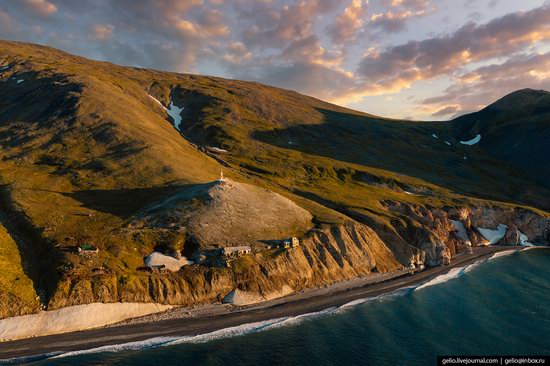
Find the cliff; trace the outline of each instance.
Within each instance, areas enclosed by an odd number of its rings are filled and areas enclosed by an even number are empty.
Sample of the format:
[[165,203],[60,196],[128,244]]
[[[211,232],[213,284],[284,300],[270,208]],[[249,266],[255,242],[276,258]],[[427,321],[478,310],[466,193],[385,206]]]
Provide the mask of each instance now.
[[261,251],[249,256],[244,256],[233,262],[230,268],[207,267],[198,265],[182,267],[178,273],[146,274],[138,274],[119,279],[112,275],[104,274],[96,276],[92,279],[68,279],[60,284],[58,289],[47,307],[53,309],[85,303],[100,302],[157,302],[165,304],[192,305],[219,302],[235,289],[264,296],[277,293],[288,293],[287,287],[294,291],[321,286],[362,276],[375,272],[383,272],[396,270],[402,267],[391,252],[372,229],[357,223],[350,223],[346,225],[326,227],[310,231],[299,247],[288,249],[273,249]]

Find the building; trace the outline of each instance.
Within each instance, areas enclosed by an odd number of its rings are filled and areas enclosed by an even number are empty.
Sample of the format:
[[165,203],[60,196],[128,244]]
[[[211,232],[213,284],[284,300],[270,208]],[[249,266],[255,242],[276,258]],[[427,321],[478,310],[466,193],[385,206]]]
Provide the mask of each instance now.
[[222,248],[222,255],[226,257],[238,257],[246,254],[250,254],[251,252],[251,247],[249,246],[237,246],[235,247],[226,247]]
[[78,251],[79,255],[96,254],[99,252],[99,249],[96,247],[90,244],[84,244],[78,247]]
[[220,267],[224,267],[228,266],[231,260],[251,253],[252,251],[250,246],[237,246],[233,247],[229,247],[209,249],[199,250],[193,253],[194,263],[207,266]]
[[287,249],[299,246],[300,243],[298,238],[296,237],[292,237],[290,238],[275,242],[272,246],[272,248],[276,248]]

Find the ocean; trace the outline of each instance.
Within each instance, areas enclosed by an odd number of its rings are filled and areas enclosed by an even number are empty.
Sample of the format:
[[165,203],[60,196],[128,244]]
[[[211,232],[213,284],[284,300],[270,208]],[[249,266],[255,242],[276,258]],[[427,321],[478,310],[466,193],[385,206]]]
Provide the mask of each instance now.
[[63,354],[33,363],[33,365],[283,365],[436,365],[436,355],[550,355],[550,249],[533,249],[506,255],[499,254],[487,261],[456,269],[419,287],[405,289],[373,299],[355,301],[344,306],[297,317],[283,318],[226,329],[197,337],[161,338],[89,351]]

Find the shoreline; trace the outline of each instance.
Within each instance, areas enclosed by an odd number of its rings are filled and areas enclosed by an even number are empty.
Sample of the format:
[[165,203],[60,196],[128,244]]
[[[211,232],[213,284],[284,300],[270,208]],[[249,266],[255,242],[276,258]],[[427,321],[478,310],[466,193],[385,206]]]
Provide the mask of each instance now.
[[146,340],[158,337],[194,336],[245,324],[264,321],[276,318],[297,316],[309,313],[319,312],[329,308],[341,306],[356,300],[373,298],[415,285],[419,286],[441,275],[446,274],[454,268],[460,268],[491,257],[496,253],[509,251],[516,252],[526,249],[526,247],[498,247],[475,247],[474,253],[457,256],[450,265],[443,267],[432,267],[411,275],[404,273],[391,275],[381,274],[382,279],[378,281],[368,277],[334,284],[329,286],[302,292],[255,304],[242,307],[221,304],[199,307],[195,309],[181,308],[129,320],[94,329],[1,342],[0,353],[0,363],[10,359],[92,349],[99,347]]

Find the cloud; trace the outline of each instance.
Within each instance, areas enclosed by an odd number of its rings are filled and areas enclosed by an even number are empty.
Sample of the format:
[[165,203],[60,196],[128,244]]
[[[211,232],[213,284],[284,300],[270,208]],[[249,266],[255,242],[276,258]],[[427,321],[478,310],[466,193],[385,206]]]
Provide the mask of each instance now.
[[242,41],[250,48],[278,48],[285,47],[289,42],[306,37],[312,34],[314,22],[321,16],[328,13],[338,7],[344,0],[312,0],[294,3],[289,5],[281,2],[282,6],[274,9],[274,5],[280,2],[262,1],[255,2],[245,1],[238,2],[236,10],[238,14],[238,18],[246,22],[246,29],[243,33]]
[[455,114],[460,110],[460,106],[458,105],[450,105],[443,108],[432,114],[433,117],[442,117],[447,116],[451,114]]
[[17,21],[13,19],[10,15],[0,10],[0,32],[6,39],[10,38],[15,37],[21,33],[21,27]]
[[519,89],[528,88],[550,90],[550,53],[516,56],[502,63],[480,67],[472,71],[466,72],[458,76],[455,82],[444,91],[442,95],[423,99],[422,104],[432,109],[452,103],[458,103],[461,112],[477,110],[499,98],[503,95]]
[[342,54],[338,51],[329,52],[321,46],[318,36],[312,35],[311,36],[293,41],[282,51],[281,56],[282,59],[288,61],[306,61],[311,63],[320,64],[328,66],[341,64],[342,58]]
[[53,14],[57,11],[57,7],[53,4],[45,0],[21,0],[25,7],[27,9],[34,14],[40,16],[48,16]]
[[343,12],[339,14],[334,22],[327,27],[327,32],[333,44],[342,45],[354,40],[358,31],[362,28],[367,11],[368,0],[353,0],[351,4],[345,8]]
[[111,25],[98,24],[93,27],[93,37],[98,40],[107,40],[111,38],[113,34],[113,29],[115,28]]
[[252,59],[253,55],[246,47],[242,42],[232,42],[226,45],[224,56],[223,54],[223,60],[231,65],[239,65]]
[[377,28],[390,33],[396,33],[404,30],[408,21],[414,18],[424,16],[435,10],[435,8],[430,6],[430,2],[427,0],[385,0],[381,3],[387,6],[389,10],[371,15],[370,19],[369,26],[376,29]]
[[440,36],[419,41],[413,41],[397,46],[393,46],[378,54],[367,55],[361,62],[358,69],[358,73],[365,78],[365,82],[382,86],[387,85],[410,85],[413,81],[428,79],[444,75],[451,75],[469,63],[482,61],[500,57],[505,57],[523,49],[537,42],[550,39],[550,6],[544,6],[530,11],[513,13],[494,20],[484,25],[469,23],[450,35]]
[[236,73],[237,78],[257,81],[289,89],[296,90],[309,95],[314,95],[321,99],[330,100],[335,100],[342,96],[343,93],[353,88],[355,84],[352,76],[345,72],[325,66],[321,64],[306,62],[297,62],[290,64],[272,65],[269,67],[262,67],[255,69],[243,71]]

